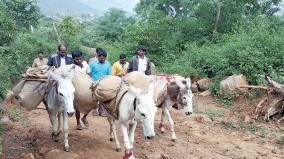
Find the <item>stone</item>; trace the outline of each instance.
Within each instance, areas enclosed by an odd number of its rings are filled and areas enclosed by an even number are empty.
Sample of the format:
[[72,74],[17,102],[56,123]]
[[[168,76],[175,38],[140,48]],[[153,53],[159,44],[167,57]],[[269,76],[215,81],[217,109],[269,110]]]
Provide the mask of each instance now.
[[3,116],[0,121],[0,124],[4,126],[5,130],[9,130],[8,131],[12,129],[13,129],[14,125],[14,123],[10,120],[8,116]]
[[27,153],[29,154],[25,154],[21,155],[21,159],[35,159],[34,155],[31,153]]
[[211,79],[209,78],[203,78],[205,79],[198,80],[197,83],[199,87],[200,91],[204,91],[208,90],[210,86],[212,83]]
[[79,155],[75,153],[70,152],[66,152],[62,150],[54,149],[46,153],[45,158],[46,159],[80,159]]
[[197,93],[199,91],[197,82],[193,82],[195,83],[192,83],[191,87],[191,91],[194,93]]
[[238,86],[243,85],[249,85],[247,81],[247,77],[241,74],[239,75],[235,75],[231,76],[220,82],[220,90],[222,94],[222,95],[227,96],[225,95],[240,94],[244,94],[248,93],[248,88],[241,88]]
[[205,97],[208,96],[209,96],[213,95],[212,94],[210,90],[205,90],[207,91],[204,91],[198,95]]

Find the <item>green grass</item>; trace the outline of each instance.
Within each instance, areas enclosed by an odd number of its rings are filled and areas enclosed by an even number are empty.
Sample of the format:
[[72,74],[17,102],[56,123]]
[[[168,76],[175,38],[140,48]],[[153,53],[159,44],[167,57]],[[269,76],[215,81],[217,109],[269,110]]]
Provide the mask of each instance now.
[[275,142],[280,145],[284,145],[284,136],[282,136]]
[[226,129],[229,129],[234,127],[234,126],[233,122],[229,121],[221,121],[221,125]]
[[206,111],[206,114],[210,117],[224,117],[224,112],[222,111],[216,110],[212,110],[210,109]]
[[20,120],[22,116],[19,109],[15,106],[13,107],[9,107],[11,108],[6,109],[6,113],[9,117],[11,121],[16,122]]

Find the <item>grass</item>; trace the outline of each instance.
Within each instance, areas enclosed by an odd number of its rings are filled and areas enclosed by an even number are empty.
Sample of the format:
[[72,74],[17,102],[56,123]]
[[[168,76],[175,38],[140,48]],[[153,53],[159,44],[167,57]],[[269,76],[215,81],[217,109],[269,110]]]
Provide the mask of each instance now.
[[[0,156],[4,155],[3,154],[3,148],[2,143],[2,139],[0,136]],[[3,126],[4,125],[0,124],[0,135],[1,137],[4,130]]]
[[13,107],[8,107],[10,108],[6,109],[6,113],[9,117],[11,121],[16,122],[20,120],[22,116],[19,109],[15,106]]
[[229,129],[234,127],[234,126],[233,122],[229,121],[221,121],[221,125],[226,129]]
[[260,137],[265,138],[268,136],[276,137],[277,136],[274,131],[271,131],[267,128],[262,126],[258,126],[252,123],[246,123],[245,121],[241,120],[235,122],[231,121],[221,121],[221,125],[226,129],[236,129],[240,131],[249,132],[253,134],[259,135]]
[[280,145],[284,145],[284,136],[282,136],[275,142]]
[[224,117],[224,112],[223,111],[213,110],[210,109],[206,111],[206,114],[210,117]]
[[233,103],[232,101],[233,97],[234,96],[226,96],[222,97],[216,97],[215,100],[216,102],[226,107],[231,107]]

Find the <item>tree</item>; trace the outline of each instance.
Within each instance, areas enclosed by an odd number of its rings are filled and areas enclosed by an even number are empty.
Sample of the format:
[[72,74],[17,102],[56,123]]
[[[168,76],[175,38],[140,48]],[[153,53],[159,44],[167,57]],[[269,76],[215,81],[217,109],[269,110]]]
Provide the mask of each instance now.
[[5,46],[7,46],[13,39],[15,35],[15,33],[14,31],[16,26],[15,23],[14,19],[9,15],[4,8],[2,3],[0,1],[0,47]]
[[36,26],[38,23],[39,18],[40,20],[40,12],[39,8],[36,3],[36,0],[3,0],[5,8],[14,19],[15,20],[17,25],[17,29],[29,29],[31,25]]
[[65,17],[58,25],[58,32],[62,41],[68,45],[69,49],[74,50],[72,49],[77,49],[79,48],[81,44],[80,35],[80,27],[79,23],[75,21],[72,17]]
[[115,41],[120,39],[123,34],[124,30],[124,27],[126,27],[126,25],[134,21],[134,19],[126,16],[126,12],[120,9],[112,8],[105,13],[103,17],[101,17],[98,21],[97,28],[96,28],[98,35],[102,36],[105,40]]

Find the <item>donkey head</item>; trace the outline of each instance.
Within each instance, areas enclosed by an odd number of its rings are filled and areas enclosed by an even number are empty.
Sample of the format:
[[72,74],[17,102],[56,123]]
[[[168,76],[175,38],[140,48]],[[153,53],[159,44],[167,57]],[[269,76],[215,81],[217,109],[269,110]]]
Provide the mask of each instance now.
[[154,122],[155,114],[157,110],[157,106],[156,108],[153,98],[154,88],[153,80],[152,79],[149,83],[147,90],[147,92],[143,94],[137,89],[131,86],[129,86],[129,92],[133,94],[135,97],[136,101],[134,101],[136,105],[135,113],[135,117],[134,118],[142,123],[143,130],[144,136],[146,139],[150,139],[154,138],[155,134],[154,127]]
[[63,72],[50,73],[50,77],[53,81],[54,79],[54,84],[56,87],[56,96],[57,96],[61,106],[63,106],[65,111],[69,117],[72,117],[75,111],[73,106],[74,96],[75,89],[72,83],[72,80],[74,76],[75,70],[75,65],[74,64],[71,68],[71,69],[61,71]]
[[184,79],[184,78],[180,76],[175,76],[174,79],[175,83],[178,85],[179,91],[177,98],[177,100],[178,106],[184,109],[186,115],[191,115],[193,111],[192,106],[192,100],[193,94],[191,90],[191,82],[190,78],[188,78]]

